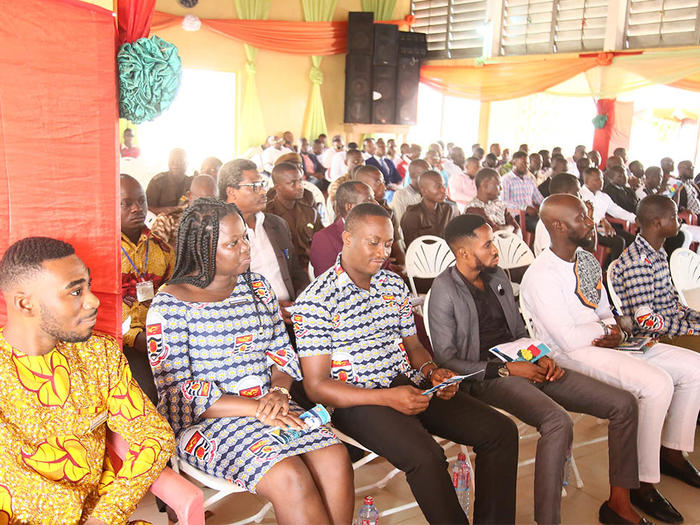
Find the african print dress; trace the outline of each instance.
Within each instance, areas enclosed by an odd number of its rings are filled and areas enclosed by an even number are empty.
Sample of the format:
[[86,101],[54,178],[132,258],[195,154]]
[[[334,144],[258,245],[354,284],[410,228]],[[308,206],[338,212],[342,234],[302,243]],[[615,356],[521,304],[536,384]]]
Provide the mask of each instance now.
[[[148,354],[159,395],[159,411],[171,424],[178,440],[177,454],[193,466],[209,474],[233,482],[254,493],[257,483],[270,468],[283,459],[338,443],[333,433],[323,427],[303,434],[300,438],[285,445],[278,444],[268,433],[275,428],[264,424],[253,417],[202,418],[202,414],[224,394],[258,398],[269,392],[272,364],[296,379],[302,379],[298,358],[290,344],[271,285],[259,274],[251,273],[251,284],[258,302],[256,309],[251,289],[241,274],[231,296],[220,302],[192,303],[184,302],[165,292],[158,293],[152,302],[147,319]],[[290,407],[298,412],[304,411],[297,405],[290,403]]]

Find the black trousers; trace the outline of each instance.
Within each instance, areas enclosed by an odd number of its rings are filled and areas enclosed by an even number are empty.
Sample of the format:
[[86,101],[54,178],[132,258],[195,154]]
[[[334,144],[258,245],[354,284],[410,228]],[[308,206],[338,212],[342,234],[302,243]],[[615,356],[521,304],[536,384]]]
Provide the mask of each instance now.
[[148,359],[147,354],[127,345],[123,345],[123,352],[129,364],[133,377],[141,389],[156,407],[158,403],[158,396],[151,368]]
[[[336,427],[405,472],[408,484],[427,521],[432,524],[462,524],[469,523],[460,506],[452,483],[444,452],[430,434],[461,444],[473,446],[476,454],[474,524],[512,524],[515,520],[515,511],[518,445],[518,431],[513,421],[482,402],[459,390],[453,399],[447,401],[433,398],[427,410],[416,416],[405,415],[391,408],[374,405],[335,409],[332,421]],[[399,376],[392,385],[409,384],[405,376]]]
[[608,256],[604,262],[603,266],[603,270],[607,270],[610,263],[619,257],[624,250],[626,245],[625,239],[619,235],[604,236],[599,234],[598,237],[598,243],[603,246],[608,247],[610,251]]

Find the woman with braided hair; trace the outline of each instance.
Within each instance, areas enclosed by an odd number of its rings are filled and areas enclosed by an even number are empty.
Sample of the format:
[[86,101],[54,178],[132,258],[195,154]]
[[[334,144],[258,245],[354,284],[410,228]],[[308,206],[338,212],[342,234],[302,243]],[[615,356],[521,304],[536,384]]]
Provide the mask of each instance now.
[[177,237],[177,256],[173,276],[154,298],[147,317],[148,354],[159,395],[158,411],[170,422],[178,441],[177,454],[184,460],[208,474],[228,480],[270,499],[280,524],[313,523],[350,523],[354,504],[353,475],[345,447],[324,427],[303,433],[297,438],[284,444],[272,437],[277,429],[306,429],[298,416],[303,410],[290,400],[288,389],[294,379],[301,379],[298,357],[291,347],[273,290],[263,276],[249,272],[250,252],[244,221],[235,205],[208,198],[200,198],[182,214]]

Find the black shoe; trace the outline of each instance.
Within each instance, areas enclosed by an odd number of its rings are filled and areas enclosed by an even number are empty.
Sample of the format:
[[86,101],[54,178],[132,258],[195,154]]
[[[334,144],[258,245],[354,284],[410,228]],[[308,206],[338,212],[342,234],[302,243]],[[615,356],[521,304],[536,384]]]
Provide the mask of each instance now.
[[669,462],[661,458],[660,463],[661,473],[678,479],[694,487],[700,488],[700,473],[695,466],[685,459],[685,462],[683,468],[679,468],[673,465]]
[[[627,520],[610,508],[606,500],[601,506],[599,510],[599,521],[605,525],[635,525],[635,523]],[[636,525],[655,525],[645,518],[643,516]]]
[[683,523],[683,517],[667,499],[656,490],[656,488],[652,488],[646,495],[642,496],[639,489],[630,489],[630,495],[631,503],[647,514],[652,516],[661,521],[668,523]]

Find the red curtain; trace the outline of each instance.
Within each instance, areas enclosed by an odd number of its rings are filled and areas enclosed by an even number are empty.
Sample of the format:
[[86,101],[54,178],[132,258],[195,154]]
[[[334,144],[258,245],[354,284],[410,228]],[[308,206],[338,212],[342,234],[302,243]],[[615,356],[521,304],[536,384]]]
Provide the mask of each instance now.
[[148,37],[150,32],[151,22],[155,8],[156,0],[118,0],[118,19],[119,45],[126,43],[130,43],[140,38]]
[[601,169],[605,169],[609,151],[611,137],[615,122],[615,105],[616,99],[600,99],[596,101],[597,115],[607,115],[608,119],[604,127],[599,129],[595,129],[593,145],[593,149],[598,151],[601,156]]
[[[257,48],[290,54],[323,56],[345,53],[347,44],[347,22],[302,22],[271,20],[216,19],[201,19],[202,27],[232,39],[249,44]],[[182,16],[159,12],[154,13],[151,29],[153,33],[176,25],[182,22]],[[386,23],[409,27],[413,24],[414,18],[411,14],[402,20],[382,21],[376,23]]]
[[[0,253],[4,253],[9,244],[28,236],[50,236],[70,242],[91,271],[94,291],[100,300],[97,330],[121,337],[121,308],[118,199],[118,153],[115,66],[115,26],[112,12],[75,0],[24,0],[20,2],[4,2],[0,14],[0,167]],[[5,323],[5,306],[0,299],[0,325]]]

